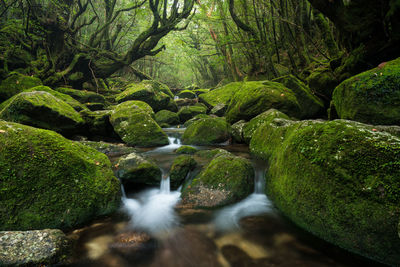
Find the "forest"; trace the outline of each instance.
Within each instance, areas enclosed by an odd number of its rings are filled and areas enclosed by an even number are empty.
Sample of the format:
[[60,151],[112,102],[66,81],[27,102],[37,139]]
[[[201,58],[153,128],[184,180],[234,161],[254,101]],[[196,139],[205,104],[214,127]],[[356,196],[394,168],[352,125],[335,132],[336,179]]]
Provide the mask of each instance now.
[[304,266],[400,266],[400,0],[0,0],[0,266]]

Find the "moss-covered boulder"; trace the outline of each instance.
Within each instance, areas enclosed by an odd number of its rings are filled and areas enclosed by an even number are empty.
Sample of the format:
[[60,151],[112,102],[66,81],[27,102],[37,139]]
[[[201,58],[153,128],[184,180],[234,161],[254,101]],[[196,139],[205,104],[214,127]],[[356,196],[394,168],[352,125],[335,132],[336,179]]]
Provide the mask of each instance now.
[[90,103],[100,103],[104,104],[106,102],[104,96],[101,95],[90,91],[82,90],[78,90],[64,87],[61,87],[54,89],[59,92],[70,96],[78,101],[83,104]]
[[231,136],[231,129],[230,125],[226,122],[225,118],[213,117],[206,118],[200,119],[188,126],[183,135],[182,140],[184,144],[201,145],[209,145],[218,144],[229,141]]
[[0,121],[0,230],[22,230],[51,228],[68,229],[89,221],[98,216],[108,214],[116,210],[120,202],[120,185],[118,179],[114,177],[110,162],[106,156],[91,148],[66,139],[57,133],[9,122]]
[[121,158],[116,165],[117,167],[116,172],[115,170],[116,175],[121,181],[124,185],[128,186],[135,185],[159,185],[161,180],[161,176],[162,174],[160,168],[151,160],[140,155],[136,153],[132,153],[128,155]]
[[[72,97],[66,94],[58,92],[59,91],[54,90],[49,87],[45,86],[38,86],[34,87],[24,90],[24,92],[43,91],[47,92],[59,99],[63,100],[63,101],[71,106],[77,111],[79,112],[83,110],[88,110],[88,108]],[[1,106],[0,108],[1,110]]]
[[262,82],[245,82],[241,87],[234,95],[228,107],[226,115],[228,122],[233,123],[242,119],[247,121],[267,110],[274,108],[279,110],[290,116],[299,118],[301,116],[299,104],[293,92],[281,84],[275,82],[266,81]]
[[233,139],[236,143],[244,143],[243,129],[247,123],[246,121],[242,120],[239,121],[235,123],[231,126],[232,132],[231,134]]
[[325,101],[329,103],[329,101],[335,88],[339,83],[338,79],[335,76],[333,72],[329,66],[322,66],[312,71],[311,75],[307,77],[306,81],[311,90],[318,96]]
[[160,125],[162,124],[173,125],[177,125],[181,122],[180,121],[178,114],[174,112],[167,110],[161,110],[155,114],[155,118],[156,122]]
[[139,83],[133,83],[129,84],[125,90],[121,93],[116,96],[116,100],[120,103],[131,100],[137,100],[145,102],[151,106],[155,112],[165,109],[170,105],[171,96],[164,92],[166,88],[170,91],[168,87],[161,86],[160,83],[153,81],[145,80]]
[[224,116],[225,113],[228,107],[228,105],[224,103],[219,103],[221,104],[218,104],[211,109],[210,114],[212,114],[218,116]]
[[68,135],[77,132],[83,126],[84,121],[78,112],[72,107],[60,99],[57,98],[47,92],[41,91],[35,91],[31,92],[24,92],[14,96],[9,101],[8,99],[7,104],[0,112],[0,119],[12,122],[16,122],[40,128],[53,130]]
[[243,131],[243,138],[246,144],[249,144],[252,137],[257,128],[261,126],[262,124],[270,122],[276,118],[289,119],[289,117],[285,114],[275,109],[271,109],[267,111],[262,113],[251,120],[244,126]]
[[166,145],[169,143],[167,135],[162,130],[160,126],[156,123],[152,117],[153,112],[149,106],[145,103],[140,101],[128,101],[120,104],[113,110],[110,119],[110,121],[115,131],[125,143],[134,146],[150,147],[153,146]]
[[194,99],[197,97],[195,93],[196,92],[194,92],[190,90],[184,90],[180,91],[177,95],[179,98],[183,98]]
[[311,92],[310,88],[306,85],[300,80],[294,76],[290,74],[290,75],[283,76],[273,80],[274,82],[278,82],[282,84],[286,87],[293,91],[299,104],[301,113],[300,116],[301,119],[306,119],[315,118],[319,117],[325,113],[324,109],[324,105],[321,99],[320,99]]
[[17,94],[22,92],[27,89],[37,86],[42,85],[42,83],[40,79],[34,77],[28,76],[26,76],[15,72],[11,74],[11,75],[1,82],[0,87],[0,103]]
[[[188,120],[184,123],[184,127],[186,128],[188,127],[194,122],[200,119],[209,118],[210,116],[206,114],[201,114],[194,116],[192,119]],[[213,117],[212,114],[211,117]]]
[[197,152],[198,150],[195,148],[191,146],[188,146],[184,145],[180,147],[174,151],[178,154],[193,154]]
[[398,59],[382,64],[375,68],[352,77],[346,80],[337,86],[333,94],[333,103],[340,118],[353,120],[373,124],[380,124],[389,125],[393,124],[400,125],[400,57]]
[[188,155],[181,155],[176,158],[175,159],[170,169],[170,183],[171,189],[176,190],[183,183],[185,179],[191,171],[195,168],[197,164],[193,157]]
[[182,123],[185,122],[199,114],[206,114],[207,110],[208,109],[202,106],[184,106],[178,111],[178,115]]
[[256,130],[250,144],[251,152],[257,156],[268,160],[270,165],[267,175],[267,193],[281,211],[299,226],[316,235],[345,249],[394,266],[400,264],[400,239],[398,235],[398,226],[400,214],[400,139],[385,132],[376,131],[373,126],[349,121],[337,120],[328,122],[316,121],[305,121],[297,122],[281,119],[276,119],[269,123],[264,124]]
[[254,170],[249,160],[239,157],[237,157],[229,153],[220,153],[215,156],[203,171],[200,172],[191,183],[184,188],[182,195],[182,203],[185,205],[204,208],[212,208],[237,202],[238,201],[248,196],[253,191],[254,183]]
[[97,139],[120,140],[119,135],[115,132],[113,127],[110,122],[110,118],[112,113],[112,110],[90,111],[85,110],[80,112],[80,116],[81,115],[85,122],[82,133],[89,137]]
[[210,91],[210,92],[199,95],[199,100],[203,103],[204,103],[211,109],[217,105],[219,104],[223,104],[228,105],[231,99],[236,92],[240,89],[243,84],[242,82],[234,82],[223,86]]

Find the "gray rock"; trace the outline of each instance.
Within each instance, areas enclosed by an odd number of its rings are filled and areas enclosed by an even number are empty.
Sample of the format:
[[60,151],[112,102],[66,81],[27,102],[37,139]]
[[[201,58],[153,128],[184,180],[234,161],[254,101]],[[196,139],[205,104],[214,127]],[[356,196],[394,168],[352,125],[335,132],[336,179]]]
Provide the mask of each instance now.
[[15,266],[55,264],[62,262],[66,259],[66,257],[70,252],[70,244],[64,233],[60,230],[56,229],[47,229],[43,230],[21,231],[0,231],[0,266]]

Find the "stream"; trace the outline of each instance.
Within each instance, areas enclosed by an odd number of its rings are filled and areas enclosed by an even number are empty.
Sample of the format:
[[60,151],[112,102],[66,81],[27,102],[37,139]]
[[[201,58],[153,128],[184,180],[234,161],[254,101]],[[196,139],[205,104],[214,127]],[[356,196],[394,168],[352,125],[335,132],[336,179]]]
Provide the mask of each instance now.
[[[137,192],[123,192],[121,211],[112,216],[101,219],[85,227],[69,233],[69,237],[76,241],[72,263],[67,266],[175,266],[207,266],[375,266],[380,265],[343,250],[316,237],[300,229],[287,220],[275,207],[264,193],[264,178],[267,165],[250,157],[247,145],[228,145],[219,147],[251,160],[255,170],[255,191],[245,199],[232,205],[213,210],[190,209],[180,206],[180,191],[170,191],[168,172],[173,161],[178,155],[173,152],[181,146],[180,137],[184,129],[168,128],[163,130],[169,135],[170,144],[150,150],[142,150],[144,154],[155,160],[162,171],[163,175],[159,188],[147,188]],[[199,149],[212,149],[217,147],[195,147]]]

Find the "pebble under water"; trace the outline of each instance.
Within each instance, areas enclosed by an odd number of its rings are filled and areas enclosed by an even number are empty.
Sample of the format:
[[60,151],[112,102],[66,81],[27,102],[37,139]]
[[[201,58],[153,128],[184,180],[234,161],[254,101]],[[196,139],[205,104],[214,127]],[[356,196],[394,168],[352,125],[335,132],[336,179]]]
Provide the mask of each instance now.
[[[250,158],[247,147],[239,145],[231,145],[222,147],[237,155],[243,156],[251,159],[255,170],[255,186],[254,193],[238,203],[214,210],[189,209],[179,205],[180,191],[170,191],[168,171],[176,155],[174,151],[181,145],[179,138],[182,129],[166,129],[170,140],[169,145],[144,152],[156,161],[165,174],[159,188],[149,188],[139,192],[126,192],[123,197],[121,210],[113,216],[99,220],[84,228],[73,231],[68,235],[76,241],[73,259],[69,266],[164,266],[206,266],[321,266],[380,266],[379,264],[350,253],[321,240],[298,228],[283,217],[264,193],[264,176],[266,165]],[[199,149],[210,149],[200,147],[195,147]]]

